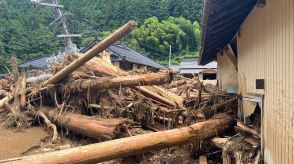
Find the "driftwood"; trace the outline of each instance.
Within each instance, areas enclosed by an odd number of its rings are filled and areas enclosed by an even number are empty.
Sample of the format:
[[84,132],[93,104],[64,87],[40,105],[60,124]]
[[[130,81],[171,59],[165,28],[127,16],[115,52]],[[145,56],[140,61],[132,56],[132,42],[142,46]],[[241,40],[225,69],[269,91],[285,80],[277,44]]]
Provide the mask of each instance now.
[[128,156],[140,154],[154,150],[166,148],[171,147],[182,144],[192,142],[196,140],[201,140],[213,137],[218,135],[222,132],[229,129],[233,128],[234,124],[236,124],[235,120],[229,116],[222,116],[224,117],[217,118],[203,122],[192,125],[188,127],[177,129],[159,132],[151,133],[119,139],[95,144],[81,147],[74,148],[53,152],[42,154],[34,155],[0,161],[0,163],[10,162],[15,163],[33,163],[37,161],[40,163],[82,163],[96,163],[104,161]]
[[249,134],[255,138],[258,139],[262,138],[261,137],[260,133],[259,133],[255,130],[249,127],[243,123],[239,121],[237,123],[237,127],[236,125],[235,130],[241,133],[245,134]]
[[57,83],[65,77],[67,76],[84,64],[90,60],[98,54],[116,42],[121,39],[134,29],[137,25],[138,24],[134,21],[131,21],[126,24],[114,32],[109,36],[105,39],[93,47],[83,55],[65,67],[60,71],[58,72],[53,76],[42,84],[43,87],[47,86],[49,84],[55,84]]
[[28,78],[27,81],[27,83],[34,83],[32,84],[42,82],[46,80],[47,80],[53,76],[53,74],[44,74],[37,76]]
[[52,124],[52,123],[44,113],[45,112],[39,111],[37,112],[37,116],[41,117],[41,119],[42,117],[45,123],[46,123],[47,127],[51,128],[53,131],[52,137],[51,141],[53,142],[57,140],[58,136],[57,128],[55,124]]
[[94,139],[114,139],[117,135],[121,133],[122,124],[124,123],[124,120],[120,119],[105,119],[99,118],[99,119],[81,115],[70,113],[62,113],[61,115],[55,110],[57,109],[45,109],[43,110],[42,110],[48,118],[59,126],[67,129],[74,132]]
[[[210,140],[213,145],[221,149],[223,149],[224,153],[223,152],[224,158],[222,159],[225,159],[226,163],[230,163],[227,161],[234,161],[233,163],[239,164],[244,163],[249,163],[253,162],[255,156],[256,155],[255,150],[256,149],[253,149],[251,145],[246,142],[240,141],[236,141],[232,139],[228,138],[213,138]],[[229,157],[233,157],[233,159],[231,158]]]
[[[79,77],[81,73],[86,72],[91,72],[96,75],[104,75],[114,77],[122,76],[126,76],[129,74],[128,73],[107,62],[100,58],[95,57],[91,60],[78,69],[77,71],[73,72],[73,77]],[[146,96],[147,96],[155,100],[165,104],[174,107],[178,107],[176,106],[182,107],[183,105],[184,100],[182,97],[175,95],[177,94],[172,93],[165,89],[160,87],[150,86],[142,86],[138,87],[135,87],[136,89]],[[74,54],[72,54],[76,56],[78,55]]]
[[12,100],[13,100],[13,95],[10,93],[8,93],[8,95],[0,100],[0,108],[3,108],[6,104]]
[[234,98],[228,100],[222,103],[214,105],[213,107],[210,107],[204,110],[203,112],[206,118],[210,118],[210,117],[218,112],[218,110],[219,110],[232,103],[237,101],[238,99],[238,97],[234,97]]
[[153,73],[141,75],[133,75],[125,76],[110,78],[102,78],[92,79],[86,80],[88,79],[80,80],[76,80],[72,82],[67,83],[65,87],[70,89],[73,90],[81,90],[88,91],[89,88],[98,89],[118,88],[125,87],[143,86],[146,85],[159,85],[163,84],[168,83],[172,80],[172,73],[168,72],[161,72],[159,73]]

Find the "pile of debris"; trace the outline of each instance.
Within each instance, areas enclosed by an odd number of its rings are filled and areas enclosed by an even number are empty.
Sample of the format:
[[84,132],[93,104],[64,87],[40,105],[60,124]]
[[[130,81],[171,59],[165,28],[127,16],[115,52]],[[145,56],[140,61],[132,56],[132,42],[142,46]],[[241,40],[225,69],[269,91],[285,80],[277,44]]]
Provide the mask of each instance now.
[[[63,137],[58,133],[63,129],[69,130],[74,134],[82,135],[95,140],[97,143],[79,147],[11,159],[0,162],[31,163],[35,161],[42,163],[64,163],[99,162],[148,153],[158,150],[191,143],[196,152],[191,153],[209,157],[216,153],[225,160],[234,160],[238,162],[255,162],[260,160],[260,135],[258,131],[236,120],[238,96],[223,93],[214,86],[204,86],[199,80],[195,79],[172,82],[173,73],[167,70],[155,73],[143,71],[126,72],[114,66],[96,55],[126,35],[136,27],[136,22],[130,21],[94,47],[83,54],[69,53],[63,63],[55,65],[49,74],[29,78],[18,73],[16,58],[12,60],[13,71],[11,76],[0,81],[2,87],[0,105],[0,115],[2,123],[7,127],[19,130],[29,127],[39,121],[52,130],[52,137],[49,142],[54,143]],[[163,159],[155,159],[155,153],[149,157],[149,161],[161,163]],[[141,132],[134,131],[141,128]]]

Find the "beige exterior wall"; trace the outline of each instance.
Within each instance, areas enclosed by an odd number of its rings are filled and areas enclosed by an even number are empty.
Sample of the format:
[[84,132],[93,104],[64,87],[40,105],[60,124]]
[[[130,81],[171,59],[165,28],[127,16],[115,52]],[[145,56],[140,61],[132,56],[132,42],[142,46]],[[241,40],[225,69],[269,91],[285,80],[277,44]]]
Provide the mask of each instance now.
[[[264,94],[264,110],[263,108],[264,118],[263,122],[264,128],[264,150],[266,163],[287,164],[292,164],[294,161],[294,0],[266,0],[266,6],[263,8],[255,8],[247,18],[241,28],[240,35],[238,38],[238,67],[239,87],[240,91],[243,95],[260,94]],[[265,90],[257,90],[255,84],[255,79],[265,79]]]
[[226,91],[229,87],[233,87],[238,88],[238,75],[236,67],[237,67],[229,58],[227,52],[225,51],[226,52],[222,52],[217,55],[217,61],[218,65],[217,76],[218,83],[221,90]]

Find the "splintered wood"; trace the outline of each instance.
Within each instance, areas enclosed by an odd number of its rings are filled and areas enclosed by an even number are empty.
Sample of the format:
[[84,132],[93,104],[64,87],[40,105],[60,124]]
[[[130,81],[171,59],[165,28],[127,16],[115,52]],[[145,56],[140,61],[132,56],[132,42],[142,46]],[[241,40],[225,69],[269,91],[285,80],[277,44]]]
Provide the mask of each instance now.
[[[201,149],[213,150],[219,152],[220,160],[233,160],[243,162],[253,162],[260,159],[260,133],[258,127],[248,126],[236,120],[239,96],[225,93],[219,90],[214,85],[205,85],[196,78],[173,81],[174,74],[169,70],[162,70],[158,72],[138,71],[126,72],[97,56],[102,51],[129,33],[136,26],[136,22],[131,21],[83,54],[72,52],[68,53],[64,62],[56,65],[43,75],[28,78],[18,72],[16,58],[12,59],[12,74],[1,80],[0,120],[8,127],[19,129],[40,123],[46,125],[51,132],[52,138],[49,142],[53,144],[64,137],[62,131],[71,131],[70,135],[77,135],[93,139],[98,143],[86,146],[60,151],[0,161],[0,163],[10,162],[17,163],[33,163],[37,161],[41,163],[93,163],[140,154],[184,144],[193,143],[194,147],[199,147],[200,143],[207,142],[206,146],[200,145]],[[212,158],[208,152],[199,151],[197,154],[202,156],[201,161],[206,161],[220,162]],[[131,132],[135,127],[148,132],[147,134]],[[245,154],[243,149],[250,152]]]

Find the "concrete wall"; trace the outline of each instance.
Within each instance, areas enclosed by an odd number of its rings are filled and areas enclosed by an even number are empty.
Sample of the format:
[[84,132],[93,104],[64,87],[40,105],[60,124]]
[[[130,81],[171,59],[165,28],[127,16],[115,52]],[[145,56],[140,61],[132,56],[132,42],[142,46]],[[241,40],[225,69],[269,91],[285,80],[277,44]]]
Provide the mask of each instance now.
[[226,90],[230,87],[233,87],[238,88],[238,78],[237,67],[229,58],[227,53],[229,52],[225,51],[220,53],[217,55],[218,68],[217,73],[217,78],[220,89],[224,90],[222,91],[228,91]]
[[[294,161],[294,78],[294,0],[266,0],[266,6],[263,8],[255,8],[247,18],[241,28],[240,35],[237,39],[238,45],[238,67],[239,89],[243,96],[255,94],[264,94],[263,120],[264,130],[264,150],[266,163],[287,164],[292,164]],[[257,79],[265,79],[265,89],[256,89],[255,83]],[[243,110],[251,110],[246,108]]]

